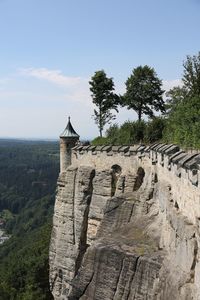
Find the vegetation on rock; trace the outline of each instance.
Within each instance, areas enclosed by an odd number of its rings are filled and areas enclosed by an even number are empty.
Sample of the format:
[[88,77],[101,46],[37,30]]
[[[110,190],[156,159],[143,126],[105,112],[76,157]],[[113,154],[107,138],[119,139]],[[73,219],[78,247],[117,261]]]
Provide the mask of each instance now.
[[145,143],[147,144],[155,142],[162,139],[166,121],[163,117],[154,117],[153,119],[146,122],[142,120],[140,121],[132,121],[134,122],[127,121],[120,126],[116,124],[111,125],[107,130],[105,136],[101,138],[99,137],[95,138],[92,142],[93,145],[103,145],[103,144],[107,145],[111,144],[112,145],[123,145],[121,144],[128,145],[141,143]]

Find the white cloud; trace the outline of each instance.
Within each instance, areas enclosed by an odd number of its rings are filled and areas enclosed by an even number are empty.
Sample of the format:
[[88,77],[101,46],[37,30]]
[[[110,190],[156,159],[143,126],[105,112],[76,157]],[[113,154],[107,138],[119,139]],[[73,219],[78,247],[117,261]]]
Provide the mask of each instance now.
[[74,77],[66,76],[62,74],[61,70],[52,70],[45,68],[21,68],[23,69],[19,69],[20,74],[26,76],[33,77],[39,79],[46,80],[60,86],[69,87],[79,84],[83,79],[84,78],[78,77]]
[[183,85],[183,83],[181,79],[176,79],[174,80],[163,80],[163,88],[166,92],[173,88],[173,87],[178,86],[182,87]]
[[91,97],[89,91],[89,82],[88,84],[89,79],[88,78],[80,77],[72,77],[64,75],[61,70],[53,70],[45,68],[23,68],[19,69],[19,74],[26,77],[32,77],[40,80],[44,80],[57,86],[64,88],[64,95],[62,90],[62,95],[63,99],[69,101],[73,102],[77,102],[79,104],[84,105],[91,108],[92,104]]

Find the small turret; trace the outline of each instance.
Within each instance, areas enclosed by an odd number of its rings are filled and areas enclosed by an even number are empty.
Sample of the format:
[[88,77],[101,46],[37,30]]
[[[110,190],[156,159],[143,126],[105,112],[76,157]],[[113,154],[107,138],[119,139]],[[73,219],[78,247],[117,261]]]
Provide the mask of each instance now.
[[79,135],[74,130],[70,121],[70,116],[68,119],[68,123],[65,129],[60,136],[60,171],[61,173],[65,171],[68,166],[71,165],[71,149],[75,146],[79,139]]

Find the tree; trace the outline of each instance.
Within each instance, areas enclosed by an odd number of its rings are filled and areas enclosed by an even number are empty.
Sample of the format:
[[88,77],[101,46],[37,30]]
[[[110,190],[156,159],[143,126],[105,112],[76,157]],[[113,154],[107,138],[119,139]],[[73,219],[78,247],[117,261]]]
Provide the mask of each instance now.
[[166,120],[166,126],[164,130],[164,137],[165,142],[172,143],[176,143],[184,147],[189,148],[200,148],[200,133],[199,129],[200,125],[200,52],[196,55],[190,56],[188,55],[183,63],[183,75],[182,79],[183,85],[182,87],[175,87],[167,93],[167,101],[166,105],[168,117]]
[[183,103],[183,102],[186,98],[188,94],[187,89],[183,86],[184,87],[177,86],[175,87],[174,87],[167,92],[166,91],[166,95],[167,97],[165,106],[166,110],[166,114],[168,115],[176,109],[179,104]]
[[133,69],[132,73],[126,82],[126,92],[123,98],[122,106],[127,106],[129,110],[130,108],[136,111],[138,115],[138,119],[140,123],[143,114],[147,115],[152,118],[154,114],[153,110],[164,112],[165,110],[164,102],[162,96],[164,92],[161,88],[162,82],[157,76],[153,68],[148,67],[150,66],[144,65],[146,66],[140,66],[134,69]]
[[168,115],[174,111],[178,106],[179,105],[184,104],[185,101],[189,101],[189,99],[193,99],[196,96],[200,97],[200,52],[196,55],[190,56],[188,55],[183,63],[183,75],[182,79],[183,85],[182,87],[178,86],[173,87],[173,88],[166,93],[167,98],[166,101],[166,111]]
[[183,66],[184,67],[183,80],[182,78],[185,87],[188,91],[191,96],[200,96],[200,52],[197,53],[199,54],[192,56],[187,55],[186,61],[184,61]]
[[200,148],[200,130],[199,132],[200,124],[200,96],[193,96],[195,97],[190,97],[186,99],[178,105],[176,107],[170,114],[168,119],[166,121],[166,127],[164,130],[164,141],[168,143],[175,143],[187,148]]
[[163,132],[165,128],[166,124],[166,119],[162,117],[155,117],[153,118],[147,122],[146,126],[145,135],[145,142],[149,143],[147,144],[157,142],[161,140],[163,136]]
[[96,71],[94,75],[89,82],[90,86],[90,90],[92,93],[92,97],[94,105],[95,103],[96,109],[94,109],[94,116],[93,116],[96,124],[97,124],[99,129],[100,137],[102,137],[102,132],[106,123],[110,123],[111,121],[115,119],[115,115],[110,111],[113,110],[118,111],[117,107],[119,102],[119,97],[113,92],[114,90],[114,86],[113,79],[111,78],[107,78],[106,74],[104,70]]

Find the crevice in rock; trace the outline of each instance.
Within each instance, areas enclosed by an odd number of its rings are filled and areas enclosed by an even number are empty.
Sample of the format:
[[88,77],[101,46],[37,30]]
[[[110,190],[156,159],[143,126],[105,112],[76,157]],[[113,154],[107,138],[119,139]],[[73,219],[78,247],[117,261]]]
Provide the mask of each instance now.
[[146,201],[148,201],[152,199],[154,194],[154,187],[152,187],[148,190],[148,194],[146,198]]
[[[126,300],[128,300],[131,292],[131,286],[135,275],[138,263],[138,261],[140,257],[139,255],[138,257],[136,257],[135,265],[134,266],[132,275],[130,281],[129,288]],[[136,298],[131,298],[134,299]]]
[[179,207],[177,201],[176,201],[174,205],[174,206],[178,211],[179,209]]
[[197,261],[198,248],[198,244],[196,239],[195,237],[194,243],[195,243],[194,247],[193,260],[191,268],[190,277],[190,282],[193,282],[194,280],[195,273],[195,269]]
[[134,202],[131,208],[130,217],[129,215],[128,224],[131,220],[132,216],[134,207]]
[[112,177],[111,186],[111,197],[115,195],[117,184],[119,178],[122,171],[122,168],[118,165],[116,164],[112,166],[111,169],[112,170],[111,173]]
[[86,199],[87,205],[87,206],[84,212],[83,221],[83,225],[81,235],[80,237],[79,250],[78,256],[75,263],[75,275],[76,275],[79,269],[84,255],[89,245],[87,243],[87,238],[88,222],[88,218],[90,206],[93,190],[93,180],[95,176],[95,170],[93,170],[90,175],[89,181],[89,185],[87,190],[84,194],[84,198]]
[[154,183],[157,183],[158,181],[158,176],[156,172],[154,178]]
[[120,278],[123,266],[124,261],[124,257],[121,262],[119,273],[119,275],[117,279],[116,286],[112,300],[113,298],[114,300],[117,291],[119,280],[120,282]]
[[75,227],[75,197],[76,181],[77,173],[77,169],[76,169],[74,177],[73,185],[73,189],[72,202],[73,207],[72,208],[73,227],[73,244],[75,244],[75,239],[76,241],[75,234],[76,236]]
[[141,186],[142,185],[145,174],[145,172],[143,168],[141,167],[139,167],[137,171],[136,181],[135,182],[133,191],[137,191]]
[[121,188],[122,188],[121,192],[122,190],[122,193],[124,193],[125,187],[125,176],[123,176],[122,181]]
[[88,287],[92,281],[94,276],[94,272],[93,272],[91,277],[87,284],[85,286],[83,290],[80,295],[77,296],[77,297],[73,295],[71,297],[69,294],[68,300],[79,300],[85,293]]

